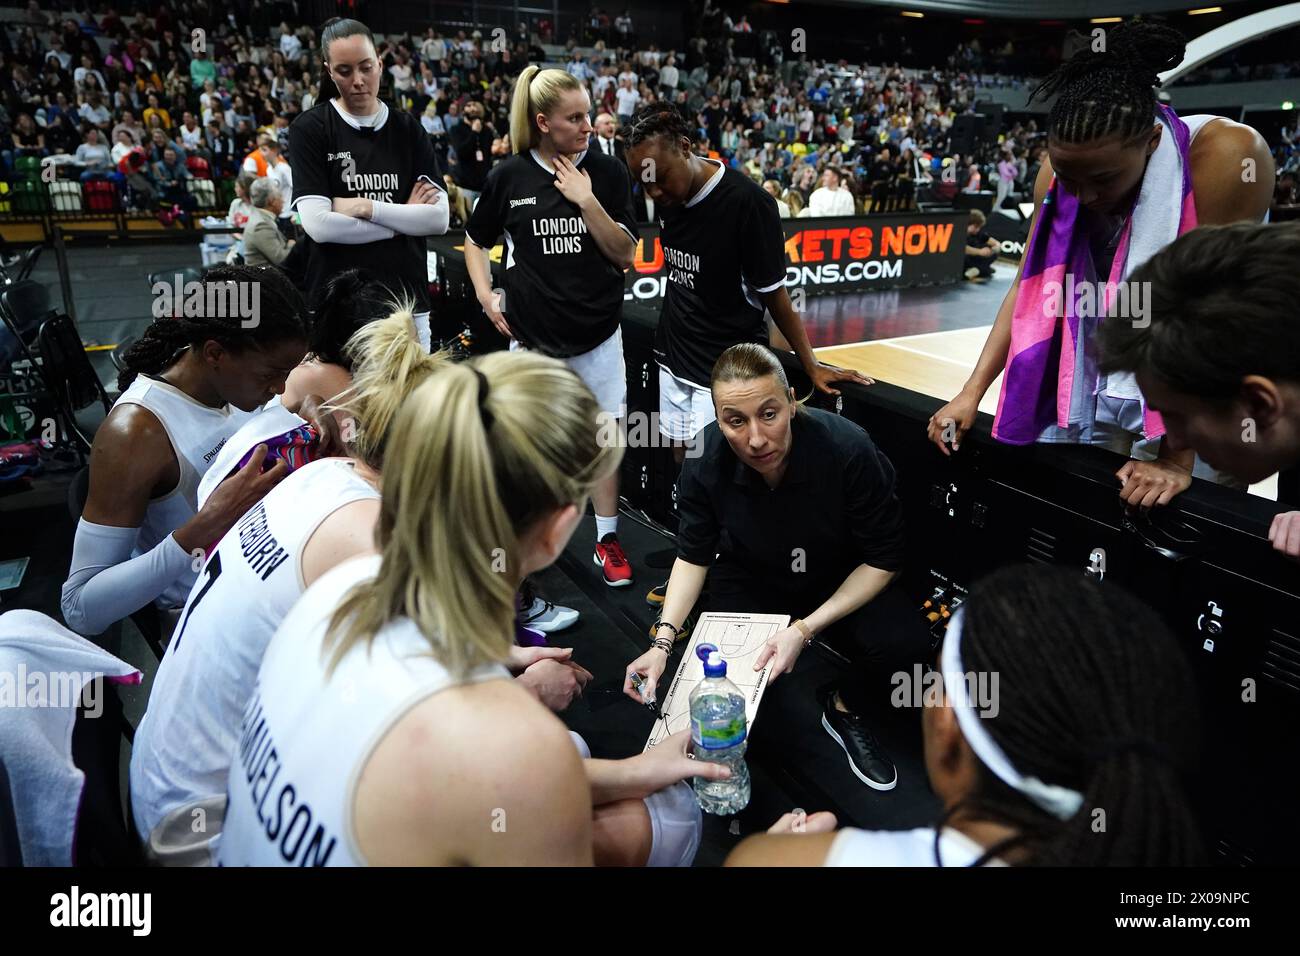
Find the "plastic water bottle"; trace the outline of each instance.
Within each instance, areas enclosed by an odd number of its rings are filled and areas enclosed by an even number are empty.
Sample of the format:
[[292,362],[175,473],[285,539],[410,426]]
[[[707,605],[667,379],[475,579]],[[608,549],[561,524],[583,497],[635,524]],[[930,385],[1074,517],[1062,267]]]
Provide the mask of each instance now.
[[705,679],[690,694],[691,730],[695,760],[726,764],[732,775],[724,781],[695,777],[693,783],[698,804],[705,812],[718,815],[734,814],[745,808],[750,800],[751,788],[750,777],[744,759],[747,737],[747,721],[745,700],[739,690],[726,676],[726,664],[714,645],[700,644],[696,652],[704,662]]

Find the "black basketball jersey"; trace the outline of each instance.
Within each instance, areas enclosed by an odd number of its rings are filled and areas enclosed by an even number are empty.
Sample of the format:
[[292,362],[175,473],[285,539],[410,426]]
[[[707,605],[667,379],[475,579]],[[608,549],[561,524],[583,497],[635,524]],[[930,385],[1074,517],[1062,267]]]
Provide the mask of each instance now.
[[[391,108],[380,129],[357,129],[347,122],[328,99],[299,116],[291,126],[289,159],[293,177],[295,203],[312,196],[328,199],[359,197],[396,204],[406,204],[417,180],[424,179],[442,189],[429,137],[411,114]],[[413,296],[419,311],[429,311],[427,260],[425,237],[398,235],[388,239],[360,244],[312,243],[307,269],[308,308],[318,309],[329,279],[350,268],[370,269],[390,285],[394,292]]]
[[668,282],[654,346],[660,363],[678,378],[707,389],[713,367],[722,352],[736,343],[751,341],[767,344],[768,337],[760,293],[778,288],[784,283],[786,263],[783,231],[775,200],[742,173],[725,167],[720,175],[709,181],[686,205],[665,209],[661,215],[661,242]]
[[[483,192],[467,225],[467,236],[478,245],[489,249],[503,233],[506,242],[504,287],[506,320],[518,339],[528,347],[556,357],[571,357],[591,350],[613,335],[621,319],[625,281],[624,273],[602,253],[587,228],[579,207],[565,198],[555,185],[555,175],[531,150],[506,159],[489,173]],[[638,235],[626,165],[593,149],[580,155],[575,166],[590,176],[593,195],[614,222],[621,226],[635,242]]]

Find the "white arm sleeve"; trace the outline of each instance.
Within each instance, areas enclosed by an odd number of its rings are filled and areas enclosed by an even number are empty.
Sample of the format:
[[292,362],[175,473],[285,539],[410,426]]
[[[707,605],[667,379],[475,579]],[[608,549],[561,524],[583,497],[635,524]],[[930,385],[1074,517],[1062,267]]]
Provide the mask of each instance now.
[[77,527],[69,576],[62,587],[61,608],[68,627],[82,635],[95,635],[153,601],[181,576],[191,571],[193,558],[170,535],[150,551],[135,558],[130,557],[140,529],[103,526],[81,519]]
[[314,241],[324,243],[361,244],[391,238],[395,235],[394,231],[376,223],[333,212],[329,200],[319,196],[306,196],[296,202],[304,230]]
[[395,232],[411,236],[441,235],[446,233],[449,223],[449,202],[444,192],[436,205],[421,204],[413,205],[374,201],[371,222],[391,229]]

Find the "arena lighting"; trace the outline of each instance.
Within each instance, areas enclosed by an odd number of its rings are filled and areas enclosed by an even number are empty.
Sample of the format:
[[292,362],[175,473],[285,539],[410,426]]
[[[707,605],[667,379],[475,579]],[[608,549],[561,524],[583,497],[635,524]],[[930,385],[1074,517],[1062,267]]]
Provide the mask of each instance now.
[[965,18],[961,21],[965,24],[972,25],[983,25],[987,22],[983,19],[969,18]]
[[1213,7],[1200,8],[1187,11],[1189,16],[1218,13],[1222,12],[1222,6],[1215,6]]
[[1093,17],[1089,22],[1094,24],[1113,23],[1122,22],[1123,18],[1121,17]]
[[1284,101],[1281,106],[1282,110],[1287,111],[1294,109],[1294,105],[1293,101]]
[[920,12],[910,11],[902,11],[901,15],[905,17],[916,18],[924,18],[924,13]]

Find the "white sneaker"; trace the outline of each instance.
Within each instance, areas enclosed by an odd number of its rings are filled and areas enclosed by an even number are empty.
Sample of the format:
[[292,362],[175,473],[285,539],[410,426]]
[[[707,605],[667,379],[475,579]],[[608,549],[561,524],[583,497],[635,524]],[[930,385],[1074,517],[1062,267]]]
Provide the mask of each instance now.
[[532,603],[520,613],[520,623],[527,628],[545,633],[555,633],[571,627],[579,618],[579,612],[571,608],[556,605],[539,597],[534,597]]

